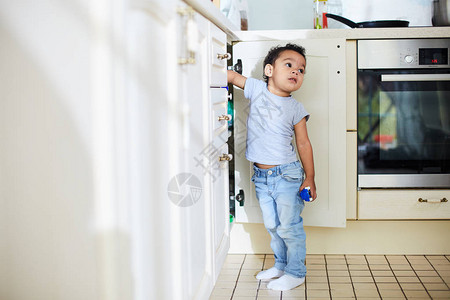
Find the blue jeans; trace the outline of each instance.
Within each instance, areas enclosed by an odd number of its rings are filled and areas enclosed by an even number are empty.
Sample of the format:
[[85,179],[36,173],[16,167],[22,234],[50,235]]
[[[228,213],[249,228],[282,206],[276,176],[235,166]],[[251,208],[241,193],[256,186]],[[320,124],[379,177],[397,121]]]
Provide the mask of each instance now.
[[290,163],[281,165],[268,169],[260,169],[254,165],[254,174],[252,180],[255,184],[256,195],[259,201],[265,226],[271,237],[271,247],[274,253],[275,259],[275,267],[294,277],[305,277],[306,273],[305,259],[306,253],[306,237],[303,226],[303,220],[300,215],[304,207],[304,203],[299,194],[299,189],[303,181],[303,176],[304,172],[299,162],[297,161]]

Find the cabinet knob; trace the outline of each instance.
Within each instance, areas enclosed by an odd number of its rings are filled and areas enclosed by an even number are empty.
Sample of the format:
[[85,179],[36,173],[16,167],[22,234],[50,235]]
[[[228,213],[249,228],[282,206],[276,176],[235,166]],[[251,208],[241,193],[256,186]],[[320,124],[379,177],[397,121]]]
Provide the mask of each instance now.
[[217,58],[221,60],[227,59],[226,60],[232,59],[231,58],[231,54],[227,53],[223,54],[218,53],[220,54],[217,54]]
[[221,121],[227,121],[231,120],[232,116],[231,118],[231,115],[222,115],[218,117],[218,118],[219,123]]
[[448,199],[444,197],[445,198],[439,199],[427,199],[419,198],[418,201],[422,203],[426,203],[424,202],[431,203],[441,203],[448,202]]
[[232,154],[221,154],[223,155],[219,156],[219,161],[231,161],[233,157]]

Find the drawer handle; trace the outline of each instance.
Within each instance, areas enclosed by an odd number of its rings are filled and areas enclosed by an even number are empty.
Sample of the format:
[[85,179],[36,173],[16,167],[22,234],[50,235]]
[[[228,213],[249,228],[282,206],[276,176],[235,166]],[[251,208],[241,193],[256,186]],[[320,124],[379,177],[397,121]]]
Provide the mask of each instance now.
[[221,154],[223,155],[219,156],[219,161],[231,161],[233,157],[231,154]]
[[220,60],[224,60],[225,59],[227,60],[231,59],[231,54],[227,53],[223,54],[217,54],[217,58]]
[[231,115],[222,115],[218,117],[218,121],[220,122],[221,121],[227,121],[231,120]]
[[448,202],[448,199],[444,197],[445,198],[439,199],[429,199],[431,200],[420,198],[417,200],[422,203],[428,202],[426,203],[441,203]]

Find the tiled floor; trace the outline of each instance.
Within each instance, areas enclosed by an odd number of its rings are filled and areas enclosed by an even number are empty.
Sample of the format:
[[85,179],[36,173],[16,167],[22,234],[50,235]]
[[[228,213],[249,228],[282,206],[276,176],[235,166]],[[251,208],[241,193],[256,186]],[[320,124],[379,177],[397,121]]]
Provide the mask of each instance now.
[[307,255],[306,260],[308,271],[305,284],[293,290],[280,292],[267,289],[267,281],[259,281],[254,277],[260,270],[269,268],[273,266],[274,260],[272,255],[228,255],[227,259],[211,296],[210,300],[222,300],[227,299],[238,300],[299,299],[409,299],[450,299],[450,255],[444,256],[404,255]]

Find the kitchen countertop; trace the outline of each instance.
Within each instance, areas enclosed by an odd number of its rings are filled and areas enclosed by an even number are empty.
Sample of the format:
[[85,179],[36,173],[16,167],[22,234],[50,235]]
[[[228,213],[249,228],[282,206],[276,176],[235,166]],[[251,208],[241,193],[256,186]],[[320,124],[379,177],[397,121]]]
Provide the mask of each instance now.
[[450,27],[418,27],[396,28],[373,28],[325,29],[321,30],[309,29],[287,30],[239,31],[237,27],[226,18],[210,1],[202,0],[183,0],[189,5],[215,24],[227,34],[229,42],[235,41],[270,40],[283,40],[308,39],[344,38],[348,40],[367,39],[386,39],[409,38],[450,38]]

